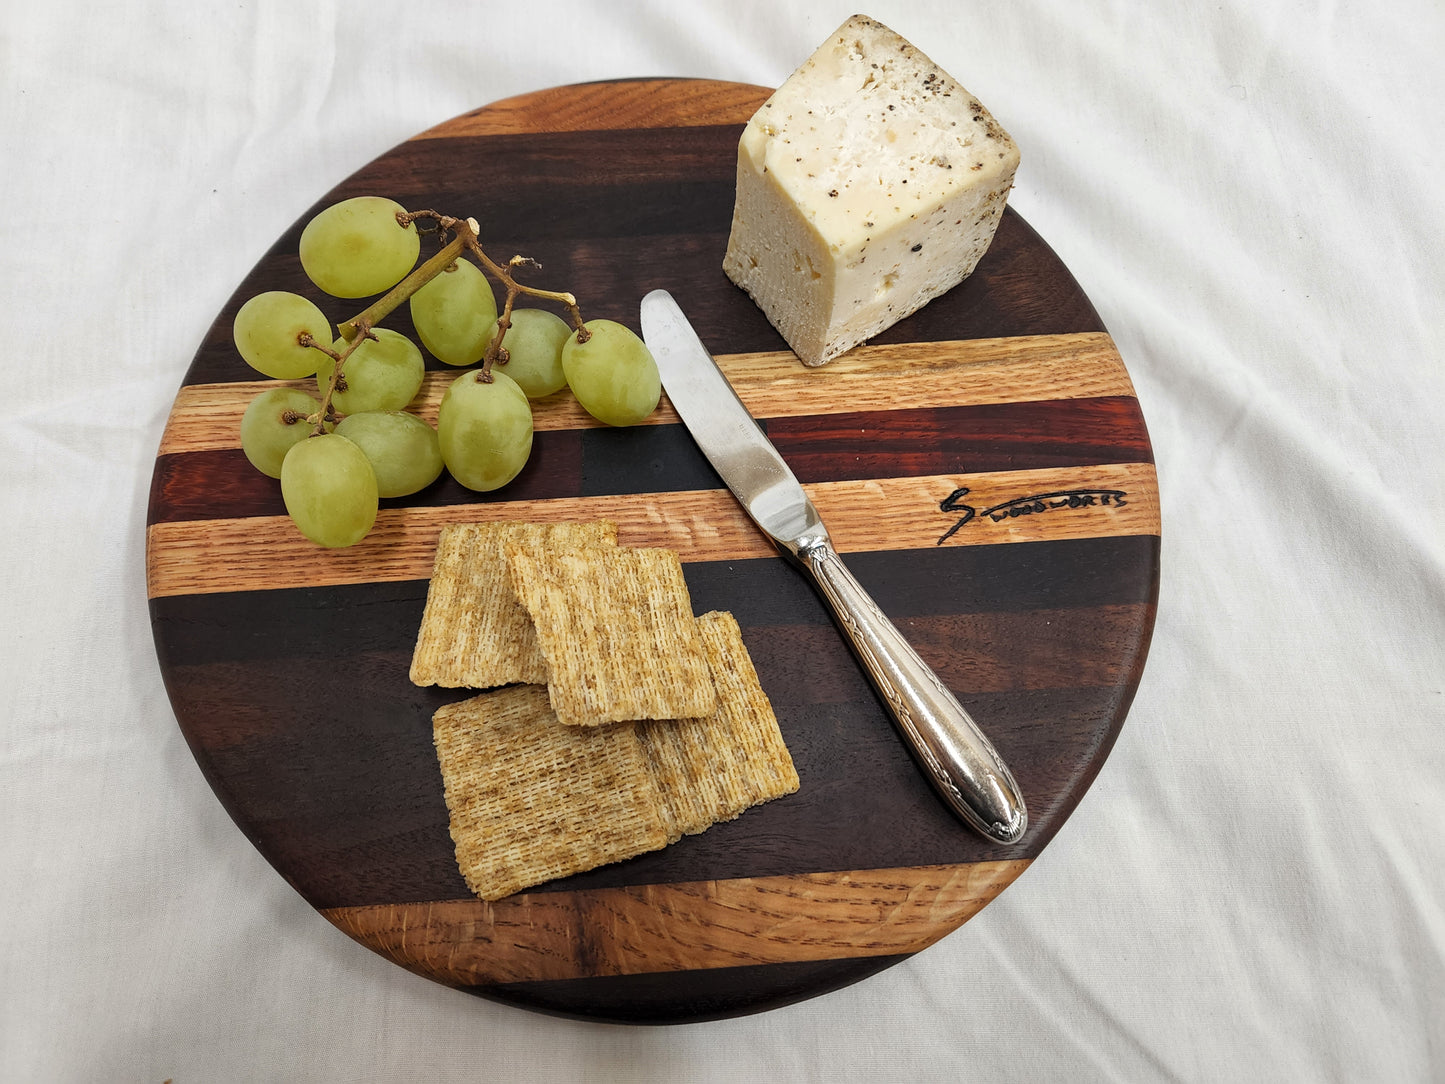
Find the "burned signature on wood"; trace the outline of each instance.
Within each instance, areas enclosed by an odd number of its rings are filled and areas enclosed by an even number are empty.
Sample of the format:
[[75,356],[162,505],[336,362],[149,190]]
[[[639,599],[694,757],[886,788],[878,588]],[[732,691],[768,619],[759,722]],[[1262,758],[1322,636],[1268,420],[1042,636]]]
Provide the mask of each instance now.
[[936,544],[940,546],[962,528],[972,522],[1000,522],[1026,515],[1039,514],[1060,509],[1075,509],[1091,507],[1124,506],[1127,502],[1127,491],[1111,489],[1076,489],[1055,491],[1014,498],[981,510],[962,502],[970,491],[968,487],[961,487],[950,493],[939,505],[941,512],[962,512],[961,517],[941,536]]

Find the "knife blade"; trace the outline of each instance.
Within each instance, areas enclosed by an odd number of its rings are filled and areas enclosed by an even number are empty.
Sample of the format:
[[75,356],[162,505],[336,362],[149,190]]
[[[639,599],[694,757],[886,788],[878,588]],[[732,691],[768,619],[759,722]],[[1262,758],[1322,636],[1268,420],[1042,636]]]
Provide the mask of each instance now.
[[653,290],[641,301],[642,338],[656,359],[666,394],[701,450],[740,503],[784,557],[801,570],[816,589],[887,708],[899,732],[937,793],[960,819],[986,837],[1000,843],[1016,843],[1027,828],[1026,806],[1010,770],[973,719],[850,573],[833,546],[824,523],[799,482],[748,411],[672,296],[666,290]]

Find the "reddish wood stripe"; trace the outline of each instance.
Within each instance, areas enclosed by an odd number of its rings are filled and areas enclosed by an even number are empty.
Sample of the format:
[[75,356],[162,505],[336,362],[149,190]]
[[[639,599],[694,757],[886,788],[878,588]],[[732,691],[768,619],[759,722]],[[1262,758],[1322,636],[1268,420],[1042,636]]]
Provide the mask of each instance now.
[[[1143,418],[1133,396],[960,407],[941,407],[773,418],[765,426],[771,440],[803,483],[1153,461]],[[614,492],[645,493],[696,488],[699,483],[720,485],[682,426],[654,426],[628,433],[605,430],[537,432],[529,466],[500,495],[512,502],[585,496],[584,473],[590,458],[606,455],[606,483]],[[160,456],[153,476],[149,523],[247,516],[284,516],[279,484],[251,467],[239,449],[229,448]],[[479,497],[446,475],[419,494],[386,502],[383,507],[430,507],[475,503]]]
[[868,477],[897,477],[1152,462],[1152,452],[1137,399],[1130,395],[1091,399],[1073,399],[904,410],[879,410],[769,419],[767,434],[802,482],[840,481]]
[[325,910],[325,916],[349,935],[411,970],[459,986],[762,964],[916,952],[933,943],[946,930],[972,916],[1022,873],[1029,862],[1017,860],[970,865],[857,871],[629,887],[570,893],[521,894],[492,904],[470,899]]
[[[286,516],[279,482],[255,470],[238,447],[158,457],[153,478],[147,517],[150,524],[252,517]],[[536,433],[532,453],[523,471],[502,490],[492,494],[479,494],[464,487],[446,473],[419,494],[380,501],[380,508],[395,512],[410,507],[439,507],[488,503],[502,499],[511,502],[572,498],[582,494],[582,433],[575,431]]]

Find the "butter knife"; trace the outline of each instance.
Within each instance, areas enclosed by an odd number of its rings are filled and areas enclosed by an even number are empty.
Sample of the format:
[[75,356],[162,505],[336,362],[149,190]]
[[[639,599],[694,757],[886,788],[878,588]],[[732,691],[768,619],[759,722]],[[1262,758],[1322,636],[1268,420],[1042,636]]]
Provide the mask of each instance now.
[[657,361],[666,394],[702,451],[737,499],[782,555],[799,567],[817,590],[890,713],[902,737],[938,794],[959,818],[986,837],[999,843],[1015,843],[1028,826],[1025,804],[1010,771],[973,719],[876,605],[842,562],[818,513],[789,468],[747,410],[671,295],[665,290],[653,290],[641,302],[642,337]]

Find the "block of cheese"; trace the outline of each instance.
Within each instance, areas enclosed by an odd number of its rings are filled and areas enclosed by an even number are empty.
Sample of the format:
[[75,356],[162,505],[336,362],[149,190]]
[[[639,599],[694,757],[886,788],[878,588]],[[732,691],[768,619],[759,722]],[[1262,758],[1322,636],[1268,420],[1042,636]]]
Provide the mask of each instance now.
[[975,97],[906,40],[874,19],[852,16],[780,87],[749,121],[739,142],[736,199],[724,271],[754,299],[803,362],[819,366],[887,328],[968,277],[991,244],[1020,158],[1014,141]]

